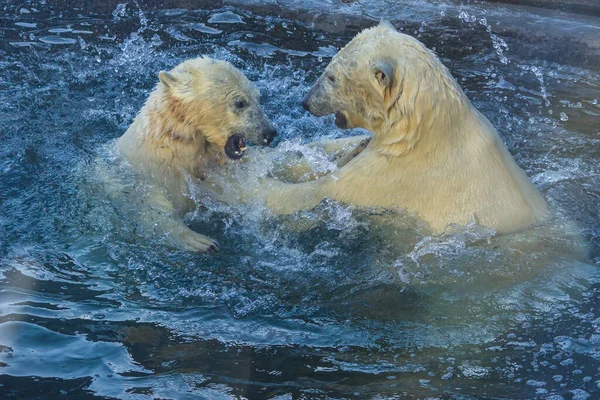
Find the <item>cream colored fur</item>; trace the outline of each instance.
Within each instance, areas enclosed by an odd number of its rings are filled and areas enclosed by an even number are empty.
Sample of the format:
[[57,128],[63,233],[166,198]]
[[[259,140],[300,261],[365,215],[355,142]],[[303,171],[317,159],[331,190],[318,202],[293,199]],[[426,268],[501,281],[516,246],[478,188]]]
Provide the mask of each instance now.
[[454,79],[434,54],[416,39],[398,32],[389,23],[383,22],[378,26],[361,32],[333,58],[305,101],[311,112],[319,116],[335,112],[345,117],[346,127],[361,127],[372,131],[373,137],[365,150],[333,174],[314,181],[293,185],[270,181],[271,189],[264,192],[267,205],[277,213],[289,213],[314,207],[325,197],[357,206],[371,207],[400,208],[414,213],[428,223],[435,233],[443,232],[449,224],[465,225],[474,219],[478,224],[504,232],[516,231],[542,220],[548,215],[547,203],[512,158],[492,125],[470,102]]
[[[117,150],[144,178],[148,184],[146,207],[154,212],[140,212],[145,223],[161,229],[176,246],[195,251],[214,251],[217,247],[216,242],[189,229],[183,222],[182,216],[193,209],[194,205],[188,192],[188,181],[200,181],[206,168],[217,167],[229,160],[223,151],[229,136],[237,133],[253,142],[262,143],[264,131],[272,128],[261,108],[257,89],[247,80],[243,74],[228,63],[207,58],[198,58],[184,62],[169,72],[159,73],[160,81],[127,131],[117,142]],[[235,102],[242,100],[246,106],[243,110],[236,109]]]

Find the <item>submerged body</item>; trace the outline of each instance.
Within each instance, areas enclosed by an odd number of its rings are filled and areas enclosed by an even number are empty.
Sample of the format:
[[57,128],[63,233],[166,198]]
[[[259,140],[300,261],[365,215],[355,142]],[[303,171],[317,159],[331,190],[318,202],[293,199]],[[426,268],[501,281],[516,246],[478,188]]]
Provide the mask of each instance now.
[[454,79],[433,53],[412,37],[399,33],[388,22],[382,22],[379,26],[363,31],[334,57],[303,103],[307,110],[318,117],[336,112],[336,125],[342,128],[362,127],[373,132],[373,137],[365,150],[334,174],[312,182],[292,185],[270,182],[276,189],[267,193],[266,200],[269,207],[280,213],[289,213],[314,207],[325,197],[356,206],[398,208],[414,213],[428,224],[435,233],[443,232],[449,224],[465,225],[471,221],[499,232],[516,231],[544,220],[548,214],[548,205],[506,149],[497,132],[485,116],[474,108]]

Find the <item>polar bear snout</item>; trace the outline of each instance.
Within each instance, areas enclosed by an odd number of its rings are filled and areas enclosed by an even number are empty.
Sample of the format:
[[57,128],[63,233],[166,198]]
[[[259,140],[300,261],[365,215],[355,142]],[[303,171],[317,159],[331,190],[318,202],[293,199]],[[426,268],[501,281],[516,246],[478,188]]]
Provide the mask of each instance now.
[[311,89],[309,93],[305,96],[302,102],[303,108],[311,114],[318,117],[328,115],[336,111],[333,107],[330,98],[330,94],[324,86],[322,82],[323,78],[320,78]]

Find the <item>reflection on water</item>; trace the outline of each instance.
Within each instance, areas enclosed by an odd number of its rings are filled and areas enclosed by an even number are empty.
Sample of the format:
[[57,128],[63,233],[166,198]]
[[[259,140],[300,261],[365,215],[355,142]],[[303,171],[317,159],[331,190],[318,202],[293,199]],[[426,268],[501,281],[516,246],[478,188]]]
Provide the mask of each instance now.
[[[570,39],[504,33],[494,21],[520,17],[509,10],[425,4],[413,15],[409,6],[386,9],[400,30],[416,36],[439,54],[476,106],[498,127],[513,156],[560,214],[550,227],[502,237],[472,224],[433,238],[411,215],[394,215],[382,210],[360,210],[330,202],[294,217],[273,217],[261,209],[199,201],[189,225],[219,240],[223,249],[216,255],[191,254],[165,247],[144,234],[124,210],[111,201],[88,171],[104,154],[104,144],[123,134],[156,82],[156,72],[202,54],[231,61],[258,84],[265,110],[280,129],[279,152],[302,152],[318,171],[332,166],[301,143],[318,138],[343,136],[329,118],[316,119],[302,110],[299,101],[335,52],[366,24],[359,3],[340,6],[337,17],[291,20],[270,15],[267,9],[140,9],[134,2],[103,9],[56,9],[42,1],[7,5],[0,19],[0,286],[0,392],[6,397],[62,396],[136,398],[324,397],[504,398],[593,399],[600,393],[600,284],[597,264],[600,260],[600,123],[600,70],[586,45]],[[274,159],[258,148],[241,168],[246,177],[266,174]],[[573,221],[587,247],[582,250],[577,235],[566,235]],[[574,18],[563,26],[591,26]]]

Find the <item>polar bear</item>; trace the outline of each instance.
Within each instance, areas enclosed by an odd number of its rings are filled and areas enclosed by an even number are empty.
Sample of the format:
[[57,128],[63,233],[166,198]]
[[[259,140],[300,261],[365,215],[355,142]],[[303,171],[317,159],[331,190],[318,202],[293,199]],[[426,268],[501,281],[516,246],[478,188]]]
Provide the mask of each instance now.
[[228,161],[241,159],[246,149],[246,140],[267,146],[274,138],[277,132],[262,110],[257,89],[243,74],[229,63],[204,57],[185,61],[170,71],[159,73],[159,82],[130,127],[116,142],[117,153],[125,159],[146,183],[142,208],[139,212],[141,220],[159,234],[167,236],[172,244],[185,249],[195,251],[216,251],[218,245],[214,240],[193,231],[184,224],[182,217],[195,206],[188,189],[190,180],[201,184],[204,169],[219,166]]
[[[426,222],[434,233],[442,233],[449,224],[465,225],[472,221],[501,233],[520,230],[545,219],[549,213],[546,201],[515,162],[488,119],[476,110],[449,72],[434,54],[415,38],[397,32],[389,22],[383,20],[379,25],[361,32],[334,57],[303,102],[304,108],[317,117],[335,113],[335,124],[342,129],[360,127],[369,130],[373,134],[366,148],[343,167],[331,174],[310,182],[291,184],[271,180],[269,189],[263,191],[266,205],[275,212],[285,214],[312,208],[326,198],[357,206],[403,209],[414,214]],[[356,137],[355,142],[362,141],[365,137]]]

